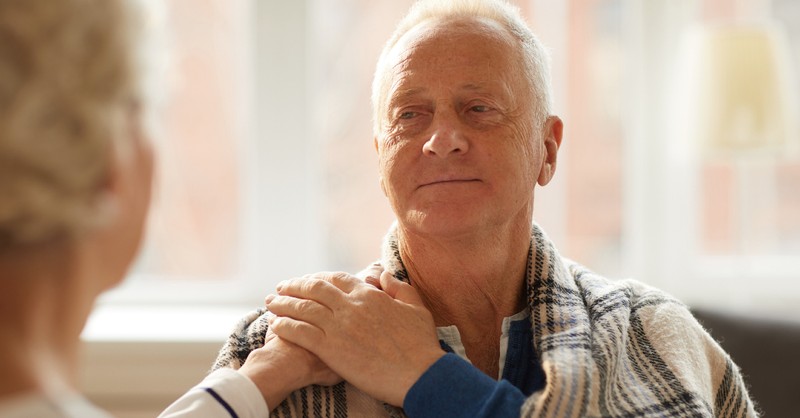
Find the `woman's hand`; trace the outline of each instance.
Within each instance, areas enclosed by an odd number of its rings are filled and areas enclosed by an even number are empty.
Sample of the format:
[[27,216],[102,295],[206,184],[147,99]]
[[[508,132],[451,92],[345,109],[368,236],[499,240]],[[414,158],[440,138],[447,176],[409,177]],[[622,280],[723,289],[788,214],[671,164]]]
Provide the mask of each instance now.
[[275,409],[291,392],[312,384],[328,386],[339,383],[342,379],[322,362],[316,355],[294,344],[282,339],[269,330],[265,337],[265,345],[261,348],[252,351],[239,371],[253,381],[262,393],[269,409]]
[[278,295],[267,297],[267,307],[276,315],[269,326],[279,337],[302,347],[315,354],[337,374],[369,395],[393,405],[401,406],[409,389],[429,367],[445,354],[439,344],[432,316],[425,306],[414,288],[384,272],[379,280],[371,279],[367,283],[345,273],[321,273],[283,282],[278,287]]

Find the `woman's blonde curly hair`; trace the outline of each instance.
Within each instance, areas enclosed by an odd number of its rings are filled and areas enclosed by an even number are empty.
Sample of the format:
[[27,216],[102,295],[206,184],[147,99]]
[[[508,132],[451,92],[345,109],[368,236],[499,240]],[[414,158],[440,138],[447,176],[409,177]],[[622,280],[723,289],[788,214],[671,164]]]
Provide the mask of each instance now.
[[0,0],[0,247],[34,243],[58,236],[75,234],[104,219],[103,206],[98,203],[98,196],[107,178],[113,141],[118,140],[121,119],[134,106],[143,105],[144,91],[140,39],[146,26],[142,6],[130,0]]

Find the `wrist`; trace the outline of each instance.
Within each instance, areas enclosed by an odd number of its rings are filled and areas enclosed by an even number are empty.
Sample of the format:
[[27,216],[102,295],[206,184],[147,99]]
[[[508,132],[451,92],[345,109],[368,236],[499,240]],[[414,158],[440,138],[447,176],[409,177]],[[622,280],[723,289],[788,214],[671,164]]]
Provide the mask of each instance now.
[[304,376],[298,373],[298,367],[293,367],[291,363],[287,362],[277,361],[264,361],[263,358],[254,361],[249,357],[245,364],[237,371],[252,381],[261,393],[270,410],[276,407],[294,391],[308,385],[304,381]]
[[419,366],[410,369],[405,384],[396,386],[401,390],[386,402],[399,407],[403,406],[406,397],[411,389],[427,371],[443,357],[447,354],[444,350],[439,349],[420,356],[415,363]]

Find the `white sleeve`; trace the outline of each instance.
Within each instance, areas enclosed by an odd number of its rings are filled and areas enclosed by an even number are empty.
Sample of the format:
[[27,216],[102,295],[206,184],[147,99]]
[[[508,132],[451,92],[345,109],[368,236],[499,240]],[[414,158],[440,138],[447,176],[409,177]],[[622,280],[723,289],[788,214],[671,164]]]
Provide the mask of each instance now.
[[189,418],[193,417],[226,418],[269,418],[269,410],[263,397],[254,383],[247,377],[230,368],[221,368],[208,375],[205,379],[174,402],[160,414],[158,418]]

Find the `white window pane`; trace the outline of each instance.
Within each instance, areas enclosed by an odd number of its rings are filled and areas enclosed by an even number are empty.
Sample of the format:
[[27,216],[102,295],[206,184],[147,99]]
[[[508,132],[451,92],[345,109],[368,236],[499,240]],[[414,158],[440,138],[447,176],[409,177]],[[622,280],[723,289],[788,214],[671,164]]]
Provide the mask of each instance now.
[[242,114],[244,82],[243,74],[244,12],[245,2],[224,0],[176,0],[170,2],[167,26],[170,34],[171,81],[163,119],[163,136],[158,142],[156,190],[146,245],[136,268],[134,277],[202,279],[219,279],[234,276],[238,267],[241,189],[239,161],[244,130]]

